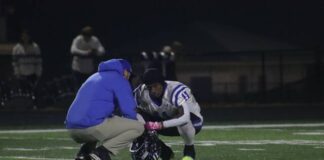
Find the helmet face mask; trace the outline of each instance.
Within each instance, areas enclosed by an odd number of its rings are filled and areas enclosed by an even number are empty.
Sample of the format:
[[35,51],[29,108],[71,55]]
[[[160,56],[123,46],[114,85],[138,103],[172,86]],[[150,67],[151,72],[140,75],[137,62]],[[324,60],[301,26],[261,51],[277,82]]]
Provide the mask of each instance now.
[[156,82],[152,84],[146,86],[149,91],[150,95],[156,97],[154,98],[158,98],[162,97],[163,91],[164,91],[163,86],[163,84],[159,82]]

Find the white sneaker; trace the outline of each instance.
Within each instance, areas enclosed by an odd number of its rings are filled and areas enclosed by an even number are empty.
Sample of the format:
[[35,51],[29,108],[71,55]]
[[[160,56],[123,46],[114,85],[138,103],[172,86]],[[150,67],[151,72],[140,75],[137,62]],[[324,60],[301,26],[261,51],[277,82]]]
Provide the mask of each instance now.
[[93,153],[89,153],[91,154],[89,156],[91,160],[101,160],[101,158],[97,155]]

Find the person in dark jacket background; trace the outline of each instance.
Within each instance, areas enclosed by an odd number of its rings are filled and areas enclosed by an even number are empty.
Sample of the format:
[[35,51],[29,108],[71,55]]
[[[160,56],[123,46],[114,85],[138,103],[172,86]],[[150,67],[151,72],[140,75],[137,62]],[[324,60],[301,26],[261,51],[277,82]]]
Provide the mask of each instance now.
[[[65,124],[73,140],[78,143],[81,143],[82,145],[77,155],[76,160],[89,159],[101,159],[110,160],[110,154],[116,155],[120,149],[127,147],[132,141],[143,133],[144,129],[143,124],[136,120],[136,105],[129,80],[132,71],[131,66],[125,59],[112,59],[100,63],[97,72],[90,76],[81,86],[76,96],[67,113]],[[122,116],[114,115],[115,109],[118,109]],[[103,145],[96,146],[98,142]]]

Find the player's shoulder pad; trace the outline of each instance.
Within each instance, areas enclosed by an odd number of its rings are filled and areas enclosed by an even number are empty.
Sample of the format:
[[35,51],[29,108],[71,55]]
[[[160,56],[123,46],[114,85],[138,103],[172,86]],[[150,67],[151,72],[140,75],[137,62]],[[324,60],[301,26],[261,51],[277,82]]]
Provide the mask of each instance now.
[[190,89],[185,85],[179,82],[180,83],[178,83],[174,86],[172,91],[171,94],[171,104],[178,106],[182,103],[179,103],[184,100],[186,100],[190,99],[191,95],[190,97]]

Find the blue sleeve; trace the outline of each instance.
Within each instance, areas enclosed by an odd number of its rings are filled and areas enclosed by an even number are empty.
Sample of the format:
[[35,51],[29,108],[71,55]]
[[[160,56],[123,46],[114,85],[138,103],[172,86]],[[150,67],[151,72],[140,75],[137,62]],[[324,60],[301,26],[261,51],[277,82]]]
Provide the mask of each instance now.
[[123,116],[127,118],[137,120],[136,115],[137,115],[136,110],[136,103],[133,96],[132,91],[130,84],[127,80],[123,78],[116,83],[115,88],[115,95],[119,105],[119,108]]

